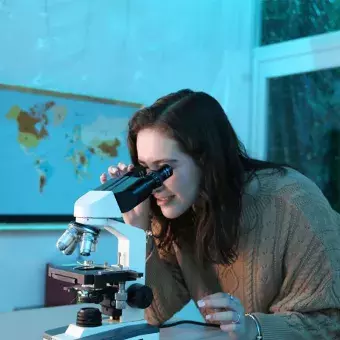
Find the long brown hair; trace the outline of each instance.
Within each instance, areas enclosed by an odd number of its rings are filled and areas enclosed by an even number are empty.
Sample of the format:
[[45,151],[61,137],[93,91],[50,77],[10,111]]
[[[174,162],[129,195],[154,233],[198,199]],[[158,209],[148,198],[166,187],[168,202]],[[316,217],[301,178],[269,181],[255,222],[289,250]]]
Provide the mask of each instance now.
[[163,250],[170,249],[173,241],[179,246],[188,245],[194,250],[199,260],[205,263],[231,264],[236,258],[239,235],[239,225],[242,208],[242,197],[245,185],[258,169],[272,168],[277,169],[281,166],[248,157],[241,142],[240,142],[223,109],[216,99],[203,92],[196,92],[185,89],[158,99],[153,105],[143,108],[136,113],[129,122],[128,145],[132,161],[137,166],[138,158],[136,144],[138,132],[146,128],[157,128],[164,132],[171,138],[177,141],[182,151],[192,157],[202,174],[199,196],[194,206],[177,219],[168,220],[164,217],[152,198],[151,202],[153,223],[157,223],[161,227],[158,235],[159,245]]

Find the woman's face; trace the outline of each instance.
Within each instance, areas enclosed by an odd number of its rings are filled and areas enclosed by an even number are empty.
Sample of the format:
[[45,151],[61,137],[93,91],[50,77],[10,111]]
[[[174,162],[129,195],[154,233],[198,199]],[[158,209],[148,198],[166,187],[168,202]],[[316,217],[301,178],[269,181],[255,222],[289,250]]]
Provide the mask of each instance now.
[[173,219],[178,217],[194,204],[197,198],[200,181],[200,173],[199,169],[195,164],[192,158],[180,150],[177,142],[169,138],[164,134],[157,130],[149,129],[144,129],[139,132],[137,138],[137,150],[139,163],[148,169],[153,170],[158,170],[162,165],[167,164],[173,168],[173,175],[163,182],[163,186],[155,190],[153,194],[163,214],[166,218]]

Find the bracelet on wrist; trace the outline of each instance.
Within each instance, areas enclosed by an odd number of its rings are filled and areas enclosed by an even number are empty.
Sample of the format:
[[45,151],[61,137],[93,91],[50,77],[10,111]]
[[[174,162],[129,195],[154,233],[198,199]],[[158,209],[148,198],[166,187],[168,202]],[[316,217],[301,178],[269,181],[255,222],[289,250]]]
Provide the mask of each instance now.
[[259,322],[255,316],[251,314],[247,313],[249,314],[245,314],[245,316],[250,317],[254,322],[256,326],[257,333],[256,340],[263,340],[263,338],[261,328]]

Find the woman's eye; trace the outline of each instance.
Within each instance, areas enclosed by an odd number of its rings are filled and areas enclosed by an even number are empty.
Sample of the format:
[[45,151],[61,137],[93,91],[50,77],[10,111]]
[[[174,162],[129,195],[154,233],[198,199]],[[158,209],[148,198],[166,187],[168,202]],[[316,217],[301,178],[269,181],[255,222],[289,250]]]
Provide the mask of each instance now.
[[146,173],[149,174],[149,173],[157,171],[159,169],[155,169],[145,168],[146,169]]
[[159,168],[152,169],[146,168],[147,175],[148,174],[152,172],[155,172],[159,170]]
[[[160,165],[152,169],[145,167],[144,167],[146,171],[147,174],[151,172],[159,171],[165,164],[160,164]],[[174,170],[174,166],[170,166],[173,168]]]

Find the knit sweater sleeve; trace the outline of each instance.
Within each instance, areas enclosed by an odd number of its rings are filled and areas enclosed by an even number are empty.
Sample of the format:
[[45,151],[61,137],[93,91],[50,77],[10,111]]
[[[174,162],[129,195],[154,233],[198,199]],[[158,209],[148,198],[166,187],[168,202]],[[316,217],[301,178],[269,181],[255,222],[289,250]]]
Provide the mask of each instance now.
[[190,295],[185,283],[180,266],[178,264],[174,249],[170,252],[165,253],[157,248],[157,241],[152,238],[149,240],[151,249],[150,253],[147,258],[146,267],[146,284],[152,289],[154,298],[152,304],[145,311],[145,318],[149,324],[158,325],[163,323],[171,318],[176,313],[182,309],[190,300]]
[[279,294],[270,306],[268,314],[260,313],[254,313],[260,323],[264,340],[280,339],[284,340],[323,339],[340,339],[340,217],[331,207],[328,202],[316,186],[311,181],[299,186],[288,194],[284,191],[273,199],[276,213],[271,225],[281,228],[277,224],[285,221],[289,230],[278,246],[282,247],[282,258],[283,280]]

